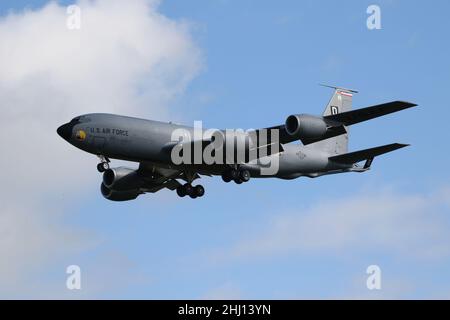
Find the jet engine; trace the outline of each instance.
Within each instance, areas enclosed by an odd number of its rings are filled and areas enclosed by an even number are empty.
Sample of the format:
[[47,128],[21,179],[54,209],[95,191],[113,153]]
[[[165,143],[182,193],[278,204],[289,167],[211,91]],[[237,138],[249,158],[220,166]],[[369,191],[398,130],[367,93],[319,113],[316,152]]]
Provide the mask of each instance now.
[[143,184],[143,179],[136,170],[130,168],[122,167],[117,167],[119,168],[114,168],[106,170],[103,175],[103,184],[108,188],[117,191],[124,191],[132,189],[139,189]]
[[139,189],[134,189],[123,191],[119,191],[113,190],[107,187],[102,182],[101,187],[101,192],[104,197],[109,200],[114,201],[127,201],[136,199],[140,194],[140,193]]
[[285,128],[287,133],[291,136],[297,139],[303,140],[304,139],[318,139],[324,136],[327,132],[327,125],[325,121],[322,117],[310,116],[312,115],[299,114],[301,115],[292,115],[287,118],[285,124]]
[[136,199],[139,194],[141,194],[140,190],[144,183],[143,179],[136,170],[129,168],[123,167],[119,167],[106,170],[103,175],[103,182],[101,186],[101,192],[104,197],[109,200],[116,201],[124,201]]

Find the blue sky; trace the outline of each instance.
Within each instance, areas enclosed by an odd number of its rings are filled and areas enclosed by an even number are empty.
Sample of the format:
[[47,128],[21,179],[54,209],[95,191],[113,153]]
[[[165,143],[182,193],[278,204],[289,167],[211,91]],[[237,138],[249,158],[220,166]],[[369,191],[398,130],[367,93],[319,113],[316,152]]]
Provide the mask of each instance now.
[[[85,183],[77,193],[66,192],[64,183],[56,192],[40,195],[41,202],[54,203],[56,226],[82,231],[89,243],[45,260],[23,276],[30,280],[12,296],[25,297],[45,296],[71,298],[160,298],[191,299],[215,297],[234,298],[450,298],[450,227],[447,125],[449,116],[448,89],[450,83],[449,2],[376,1],[381,9],[382,29],[369,31],[366,26],[367,8],[373,1],[173,1],[165,0],[156,10],[169,19],[187,23],[192,41],[200,51],[201,67],[183,91],[167,103],[167,112],[150,116],[164,120],[172,119],[188,124],[200,119],[209,127],[244,128],[263,127],[281,123],[292,113],[321,114],[332,92],[316,84],[325,83],[359,89],[353,101],[355,108],[396,100],[414,101],[420,107],[351,127],[350,150],[356,150],[394,142],[411,143],[410,147],[375,160],[372,171],[364,174],[349,174],[291,181],[255,180],[240,186],[223,183],[220,178],[205,178],[206,197],[198,200],[179,199],[170,191],[144,196],[133,202],[113,203],[102,198],[99,192],[100,177]],[[65,288],[65,267],[71,264],[81,265],[83,290],[68,292]],[[384,273],[382,291],[368,291],[365,286],[367,265],[378,264]],[[25,7],[39,10],[47,1],[1,1],[0,14],[4,17],[11,9],[20,14]],[[95,176],[95,159],[68,146],[63,151],[93,168],[84,174]],[[71,184],[71,169],[65,175],[67,186]],[[333,208],[342,213],[334,217]],[[347,207],[354,211],[346,217]],[[60,1],[61,7],[72,2]],[[346,230],[341,234],[332,228]],[[305,230],[306,225],[318,230]],[[78,110],[68,110],[76,116]],[[146,116],[146,111],[134,112]]]

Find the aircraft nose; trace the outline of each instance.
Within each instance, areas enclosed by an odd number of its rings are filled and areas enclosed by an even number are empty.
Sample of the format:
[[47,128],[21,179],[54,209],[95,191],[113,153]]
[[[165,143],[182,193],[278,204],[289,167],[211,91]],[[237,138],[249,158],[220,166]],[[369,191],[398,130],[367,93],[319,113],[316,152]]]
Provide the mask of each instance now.
[[59,127],[57,130],[58,135],[60,135],[63,139],[68,140],[71,138],[72,134],[72,132],[73,126],[68,123],[66,123]]

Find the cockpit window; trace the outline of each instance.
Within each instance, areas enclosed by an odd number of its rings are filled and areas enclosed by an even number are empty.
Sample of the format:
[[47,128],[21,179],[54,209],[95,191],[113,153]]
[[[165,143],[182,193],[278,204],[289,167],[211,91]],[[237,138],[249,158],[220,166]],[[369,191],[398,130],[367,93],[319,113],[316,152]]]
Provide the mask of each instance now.
[[85,116],[80,116],[78,117],[77,117],[71,120],[71,123],[74,124],[82,123],[91,121],[91,119]]

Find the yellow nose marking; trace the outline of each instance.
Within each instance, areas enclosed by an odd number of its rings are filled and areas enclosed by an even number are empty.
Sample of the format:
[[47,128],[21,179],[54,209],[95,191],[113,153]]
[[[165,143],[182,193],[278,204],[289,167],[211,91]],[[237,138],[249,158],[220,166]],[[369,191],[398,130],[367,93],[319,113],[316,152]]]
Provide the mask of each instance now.
[[80,131],[77,131],[76,135],[76,139],[80,141],[84,141],[86,138],[86,133],[82,130],[78,130]]

